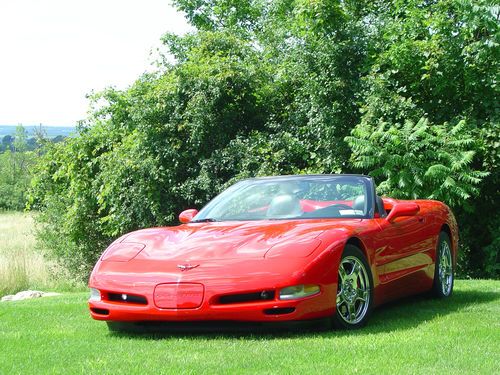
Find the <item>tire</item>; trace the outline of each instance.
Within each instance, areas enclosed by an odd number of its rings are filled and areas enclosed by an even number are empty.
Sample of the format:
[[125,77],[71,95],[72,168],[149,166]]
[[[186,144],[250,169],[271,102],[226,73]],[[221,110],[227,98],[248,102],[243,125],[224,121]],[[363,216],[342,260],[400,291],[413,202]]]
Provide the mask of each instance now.
[[337,299],[335,313],[332,319],[333,327],[340,329],[356,329],[365,325],[368,320],[373,308],[374,297],[373,292],[373,279],[371,271],[365,256],[361,250],[355,246],[347,244],[343,252],[341,260],[339,264],[338,276]]
[[439,236],[436,252],[434,279],[432,293],[436,298],[446,298],[452,295],[454,281],[454,276],[453,259],[451,243],[450,239],[447,233],[441,232]]

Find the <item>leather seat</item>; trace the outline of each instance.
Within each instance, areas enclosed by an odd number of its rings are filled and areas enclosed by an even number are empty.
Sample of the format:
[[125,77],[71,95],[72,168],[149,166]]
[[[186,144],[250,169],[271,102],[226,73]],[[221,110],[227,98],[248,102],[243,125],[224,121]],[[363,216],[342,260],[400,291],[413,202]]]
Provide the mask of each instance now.
[[266,216],[270,217],[288,218],[300,216],[303,212],[300,204],[300,200],[295,196],[286,194],[287,195],[280,195],[273,198],[268,208]]
[[364,212],[362,213],[366,213],[365,195],[364,197],[364,195],[360,195],[354,199],[352,207],[355,210],[359,210]]

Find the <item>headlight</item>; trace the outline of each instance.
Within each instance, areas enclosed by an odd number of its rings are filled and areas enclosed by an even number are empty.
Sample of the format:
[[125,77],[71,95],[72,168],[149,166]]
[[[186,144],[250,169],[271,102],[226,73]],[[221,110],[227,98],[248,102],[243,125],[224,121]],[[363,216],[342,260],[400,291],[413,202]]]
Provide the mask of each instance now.
[[302,298],[314,295],[320,293],[320,286],[312,284],[308,284],[306,285],[299,285],[287,287],[280,290],[279,297],[282,300],[289,300]]
[[92,288],[90,288],[90,296],[89,301],[94,301],[96,302],[101,301],[101,293],[98,289]]

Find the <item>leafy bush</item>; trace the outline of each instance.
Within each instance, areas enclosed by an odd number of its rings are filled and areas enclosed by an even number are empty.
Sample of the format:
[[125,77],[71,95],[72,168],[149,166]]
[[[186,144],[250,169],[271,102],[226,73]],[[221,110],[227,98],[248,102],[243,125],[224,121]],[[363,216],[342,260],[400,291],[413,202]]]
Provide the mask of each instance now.
[[[436,197],[453,206],[461,229],[461,252],[464,256],[459,264],[462,276],[498,277],[498,248],[495,244],[500,236],[497,211],[491,208],[499,206],[499,171],[498,146],[500,142],[498,72],[500,68],[500,30],[498,21],[500,8],[488,0],[470,1],[446,0],[435,2],[412,0],[404,2],[390,2],[375,19],[376,28],[373,57],[368,73],[362,78],[365,84],[361,121],[353,131],[352,137],[361,136],[366,144],[378,145],[385,160],[378,163],[371,161],[373,150],[364,150],[350,137],[350,143],[354,146],[352,159],[363,171],[375,174],[384,192],[404,197]],[[387,145],[375,137],[382,137],[380,126],[388,128]],[[376,134],[371,138],[367,135],[372,132]],[[396,147],[401,137],[401,147]]]
[[27,194],[31,179],[30,168],[34,161],[34,152],[28,151],[27,136],[24,126],[20,125],[16,129],[16,133],[12,143],[12,150],[8,149],[4,152],[0,154],[0,209],[9,210],[20,210],[24,209],[26,204]]
[[[461,121],[451,128],[448,124],[432,125],[426,118],[422,118],[415,124],[408,120],[402,125],[397,124],[391,125],[381,122],[376,128],[364,123],[354,129],[351,136],[346,137],[353,151],[353,166],[363,170],[370,170],[372,175],[379,181],[378,189],[380,193],[403,199],[429,198],[447,202],[452,208],[467,204],[469,198],[479,193],[478,185],[488,173],[472,169],[471,165],[477,148],[477,143],[467,128],[465,121]],[[469,206],[469,212],[474,208]]]
[[187,207],[200,207],[228,184],[244,177],[270,174],[352,172],[373,173],[384,193],[401,197],[430,197],[443,200],[455,208],[463,234],[462,269],[466,275],[496,276],[499,267],[485,268],[485,262],[497,262],[498,214],[492,220],[482,214],[488,205],[498,205],[498,63],[498,9],[485,1],[444,0],[440,1],[293,1],[175,0],[176,4],[198,30],[185,36],[166,34],[162,40],[176,62],[160,61],[158,71],[142,76],[124,92],[110,89],[93,96],[93,114],[81,124],[79,136],[48,147],[34,175],[30,206],[41,211],[39,238],[80,277],[85,278],[99,254],[112,239],[125,232],[146,226],[174,224],[178,213]]

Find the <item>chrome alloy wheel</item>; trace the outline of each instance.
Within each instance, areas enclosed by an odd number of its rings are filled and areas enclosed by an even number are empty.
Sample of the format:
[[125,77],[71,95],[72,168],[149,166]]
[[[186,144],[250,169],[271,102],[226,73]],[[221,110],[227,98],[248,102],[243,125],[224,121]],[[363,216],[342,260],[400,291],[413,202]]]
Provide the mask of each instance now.
[[439,255],[438,272],[441,288],[443,295],[448,296],[451,292],[453,280],[452,260],[451,251],[450,247],[447,241],[442,241],[441,243]]
[[342,320],[349,324],[357,324],[363,319],[367,312],[370,301],[370,290],[371,286],[369,277],[365,267],[361,260],[354,256],[348,256],[343,258],[339,267],[338,284],[338,288],[336,302],[337,309]]

